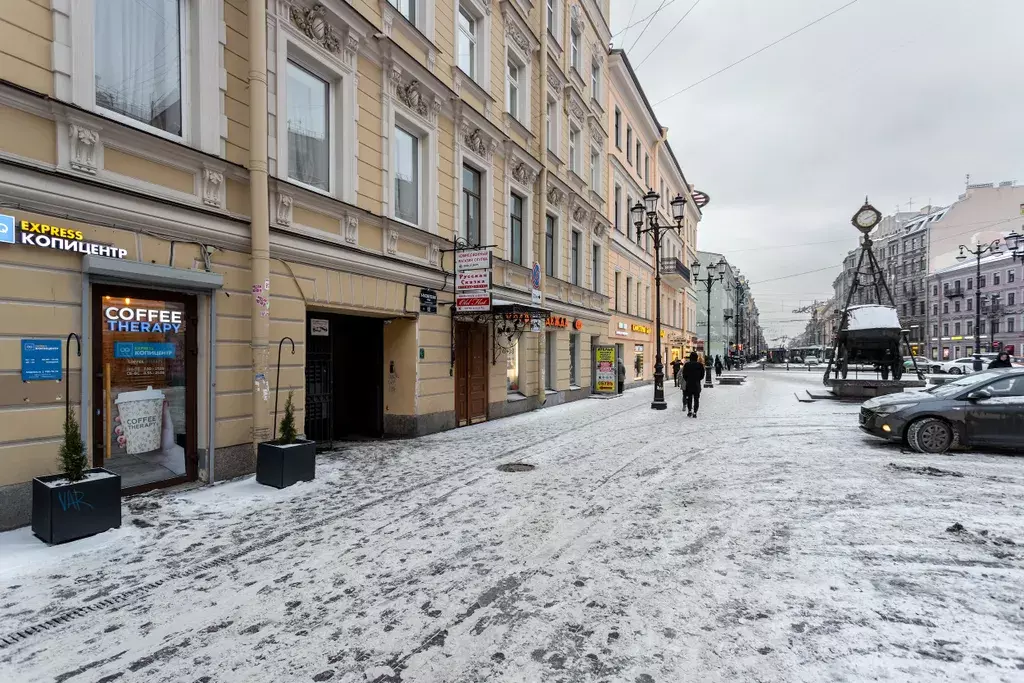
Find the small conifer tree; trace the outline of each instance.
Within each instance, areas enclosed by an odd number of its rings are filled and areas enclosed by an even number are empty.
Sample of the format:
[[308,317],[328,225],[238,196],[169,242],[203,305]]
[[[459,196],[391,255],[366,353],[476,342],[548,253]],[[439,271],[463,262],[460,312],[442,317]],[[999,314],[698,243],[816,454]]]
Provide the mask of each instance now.
[[87,458],[84,444],[81,439],[79,424],[72,410],[70,411],[64,424],[64,437],[59,452],[61,469],[69,482],[76,482],[84,479],[84,471],[87,465]]
[[284,409],[284,416],[281,421],[280,426],[280,436],[278,442],[281,446],[293,443],[296,439],[297,434],[295,424],[293,401],[292,402],[293,392],[290,391]]

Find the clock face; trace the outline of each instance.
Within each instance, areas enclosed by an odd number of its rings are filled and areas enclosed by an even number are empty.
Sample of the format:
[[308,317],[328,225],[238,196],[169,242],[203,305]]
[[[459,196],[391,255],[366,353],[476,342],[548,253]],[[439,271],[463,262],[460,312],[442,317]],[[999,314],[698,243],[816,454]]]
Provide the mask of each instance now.
[[878,216],[875,210],[869,208],[865,208],[859,211],[855,217],[855,221],[857,225],[863,228],[869,228],[874,226],[878,220]]

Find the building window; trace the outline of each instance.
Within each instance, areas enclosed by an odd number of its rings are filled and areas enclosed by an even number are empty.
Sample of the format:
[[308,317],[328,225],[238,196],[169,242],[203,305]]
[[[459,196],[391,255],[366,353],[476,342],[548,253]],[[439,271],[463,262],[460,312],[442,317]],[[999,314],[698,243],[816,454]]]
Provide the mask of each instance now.
[[967,299],[967,311],[973,311],[973,299]]
[[973,278],[968,278],[967,281],[967,285],[966,289],[968,290],[972,290],[974,281]]
[[938,315],[938,304],[934,304],[933,307],[933,315]]
[[626,134],[626,149],[627,163],[632,165],[632,154],[633,142],[632,144],[633,136],[631,126],[627,125]]
[[960,312],[961,308],[960,300],[956,300],[954,303],[954,312]]
[[556,236],[556,218],[550,215],[546,215],[545,242],[545,271],[546,275],[555,277],[555,264],[556,260],[555,256]]
[[621,311],[620,304],[621,299],[620,294],[621,272],[617,270],[614,274],[614,281],[613,285],[614,289],[613,296],[614,301],[613,305],[613,309],[617,311]]
[[620,185],[616,185],[614,189],[614,194],[613,203],[614,207],[613,220],[614,227],[617,231],[622,232],[621,222],[621,195],[622,193]]
[[[932,292],[933,296],[937,296],[938,292],[938,287],[937,285],[933,285],[933,290]],[[970,284],[969,287],[967,288],[970,288]]]
[[569,336],[569,382],[571,387],[579,387],[579,382],[578,372],[579,366],[580,335],[572,332]]
[[580,245],[581,237],[578,231],[572,230],[571,234],[570,273],[572,285],[580,286],[581,280]]
[[626,311],[627,315],[632,314],[634,309],[632,305],[632,296],[633,286],[632,288],[633,281],[632,277],[626,276],[626,288],[625,292],[626,298]]
[[547,139],[548,150],[557,153],[558,145],[557,134],[558,128],[557,104],[556,100],[549,98],[547,104]]
[[968,320],[966,324],[966,334],[968,335],[972,335],[973,333],[973,321]]
[[549,34],[550,33],[554,36],[557,32],[557,18],[556,9],[558,0],[546,0],[547,24]]
[[600,96],[600,82],[601,68],[598,62],[592,62],[591,77],[591,94],[593,99],[597,100]]
[[636,282],[636,303],[635,312],[638,317],[645,317],[645,308],[643,299],[641,298],[642,286],[640,282]]
[[627,237],[631,242],[633,238],[633,225],[631,213],[632,203],[632,198],[627,193],[626,200],[625,213],[626,231]]
[[509,57],[507,64],[507,112],[514,118],[518,120],[520,107],[519,101],[520,97],[519,81],[520,77],[520,66]]
[[640,162],[642,150],[642,145],[639,139],[636,143],[636,155],[635,153],[636,161],[636,166],[638,177],[641,177],[641,171]]
[[943,336],[948,338],[949,334],[949,325],[950,324],[947,323],[943,324]]
[[644,177],[645,183],[648,187],[650,186],[649,173],[649,168],[650,162],[649,155],[645,154],[644,157]]
[[614,137],[616,148],[621,150],[621,112],[617,106],[614,112]]
[[978,278],[978,289],[982,289],[986,287],[986,276],[983,275]]
[[943,313],[948,315],[949,311],[949,307],[948,302],[944,302],[946,303],[943,303]]
[[569,170],[579,175],[581,170],[580,156],[581,152],[581,132],[574,124],[570,123],[569,138]]
[[511,256],[511,261],[516,264],[523,265],[523,214],[524,198],[512,192],[511,197],[510,224]]
[[309,186],[325,191],[330,191],[330,137],[329,132],[330,110],[330,88],[328,83],[289,60],[287,66],[287,87],[288,177]]
[[600,294],[601,288],[600,284],[602,272],[600,266],[600,246],[595,243],[592,247],[592,271],[591,276],[592,290]]
[[95,3],[95,72],[94,76],[96,104],[106,110],[180,138],[184,132],[182,93],[188,90],[183,84],[182,55],[183,51],[182,28],[184,24],[184,3],[179,0],[107,0]]
[[984,320],[981,320],[978,325],[978,334],[981,335],[986,333],[986,325]]
[[1015,305],[1015,293],[1013,292],[1008,292],[1007,295],[1007,306],[1011,306]]
[[1006,324],[1007,322],[1006,330],[1009,334],[1015,331],[1015,319],[1011,317],[1006,320]]
[[1007,272],[1007,282],[1012,284],[1015,280],[1015,273],[1012,269]]
[[517,339],[513,344],[506,357],[507,371],[506,369],[507,389],[507,393],[520,393],[519,374],[519,340]]
[[396,125],[394,139],[395,173],[395,217],[412,224],[418,224],[419,214],[419,182],[420,178],[419,165],[419,137]]
[[582,74],[582,65],[581,67],[582,58],[580,45],[581,37],[578,31],[573,27],[570,31],[570,54],[571,66],[578,74]]
[[934,326],[933,324],[933,329],[932,336],[937,338],[938,336],[938,329],[939,329],[937,324],[935,324]]
[[961,334],[961,323],[957,322],[958,323],[954,323],[954,335],[956,336],[960,336]]
[[389,0],[390,4],[396,8],[408,21],[414,25],[416,25],[416,0]]
[[998,320],[993,320],[991,324],[991,333],[993,336],[1000,333],[1000,325]]
[[481,245],[481,174],[471,167],[464,165],[462,182],[463,188],[463,235],[470,245]]
[[908,313],[908,308],[906,303],[902,304],[902,313],[905,317]]
[[999,285],[1001,282],[1000,274],[998,273],[993,273],[992,276],[992,282],[993,286]]
[[477,31],[478,23],[475,17],[470,14],[465,7],[460,6],[458,20],[457,53],[457,61],[459,68],[474,80],[478,80],[477,67]]
[[590,162],[591,164],[591,177],[590,181],[592,190],[596,192],[600,193],[600,182],[601,174],[600,153],[597,149],[592,149]]

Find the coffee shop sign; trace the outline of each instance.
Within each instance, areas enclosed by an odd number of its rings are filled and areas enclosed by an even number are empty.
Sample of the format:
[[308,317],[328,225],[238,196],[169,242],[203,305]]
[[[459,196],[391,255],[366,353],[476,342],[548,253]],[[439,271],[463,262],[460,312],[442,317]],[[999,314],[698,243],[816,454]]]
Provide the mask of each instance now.
[[124,307],[110,306],[105,309],[104,314],[109,331],[116,332],[132,332],[179,333],[182,322],[181,311],[161,309],[139,309]]
[[124,259],[127,255],[127,250],[107,245],[86,241],[83,233],[79,230],[54,226],[25,220],[18,221],[12,216],[0,214],[0,243],[15,243],[31,246],[113,258]]

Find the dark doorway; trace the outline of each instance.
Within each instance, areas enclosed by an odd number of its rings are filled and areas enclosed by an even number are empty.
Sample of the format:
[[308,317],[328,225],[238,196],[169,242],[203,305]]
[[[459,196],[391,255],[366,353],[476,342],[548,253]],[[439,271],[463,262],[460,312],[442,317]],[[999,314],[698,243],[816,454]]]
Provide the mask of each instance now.
[[327,447],[334,441],[362,437],[379,438],[383,433],[383,319],[311,312],[307,316],[306,396],[305,433],[308,438]]
[[459,426],[486,420],[488,407],[488,331],[485,325],[461,322],[455,322],[455,349],[456,353],[455,374],[455,397],[457,420]]

